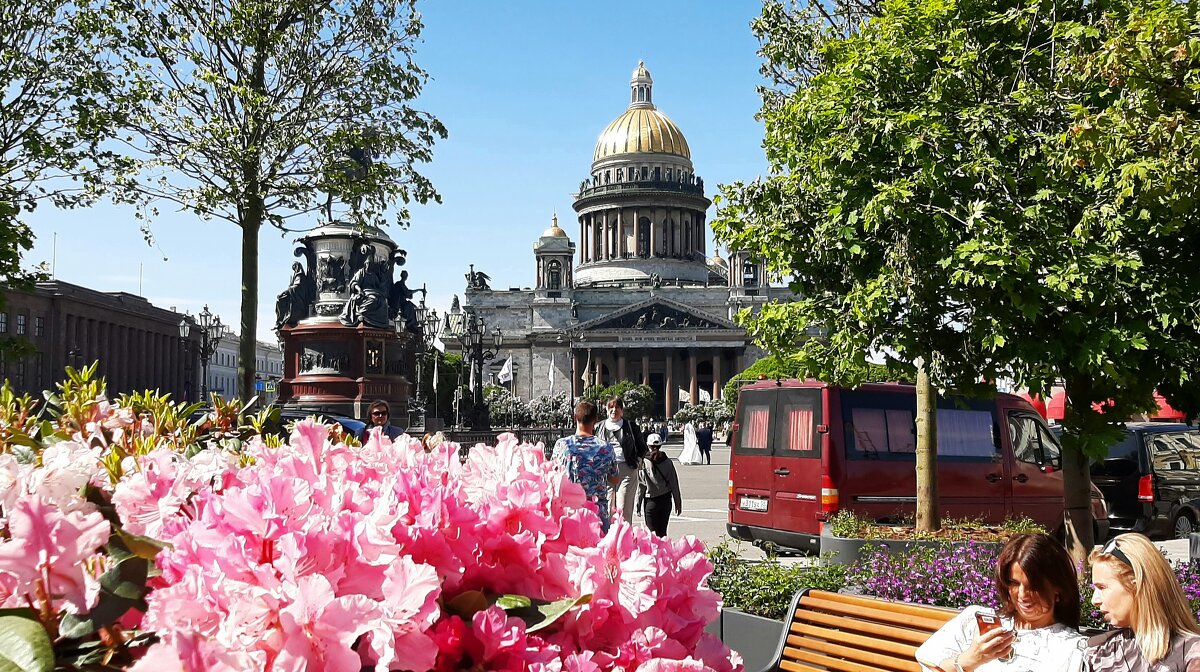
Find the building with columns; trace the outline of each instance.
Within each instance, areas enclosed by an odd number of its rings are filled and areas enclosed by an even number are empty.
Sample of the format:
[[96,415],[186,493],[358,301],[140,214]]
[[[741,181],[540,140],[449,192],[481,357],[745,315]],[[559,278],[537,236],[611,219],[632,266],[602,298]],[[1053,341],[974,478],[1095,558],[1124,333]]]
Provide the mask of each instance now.
[[[496,373],[510,356],[514,365],[513,393],[526,399],[553,393],[581,394],[587,385],[630,380],[651,385],[659,402],[656,415],[671,417],[683,401],[718,398],[727,380],[764,354],[750,343],[747,332],[732,321],[738,311],[790,296],[788,289],[769,286],[762,265],[738,252],[729,261],[706,249],[706,213],[712,202],[705,194],[703,179],[695,173],[689,146],[681,130],[654,104],[652,75],[641,62],[631,75],[629,107],[602,131],[595,146],[589,174],[579,185],[575,201],[577,245],[556,218],[534,243],[534,287],[499,290],[470,276],[462,310],[481,316],[489,331],[499,326],[504,339],[491,369]],[[452,350],[459,345],[451,335],[446,345]]]

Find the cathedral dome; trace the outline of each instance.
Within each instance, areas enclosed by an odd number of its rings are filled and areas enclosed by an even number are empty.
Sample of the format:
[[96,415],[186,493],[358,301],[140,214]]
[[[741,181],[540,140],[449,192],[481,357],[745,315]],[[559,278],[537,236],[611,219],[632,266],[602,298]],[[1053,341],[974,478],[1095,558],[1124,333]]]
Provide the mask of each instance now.
[[552,225],[543,232],[541,237],[567,237],[566,232],[559,226],[556,213],[555,213],[552,219]]
[[634,71],[631,80],[631,101],[628,109],[607,126],[600,135],[594,151],[594,162],[626,154],[647,153],[659,153],[676,155],[690,160],[690,149],[681,131],[666,115],[656,109],[652,101],[652,77],[642,61]]

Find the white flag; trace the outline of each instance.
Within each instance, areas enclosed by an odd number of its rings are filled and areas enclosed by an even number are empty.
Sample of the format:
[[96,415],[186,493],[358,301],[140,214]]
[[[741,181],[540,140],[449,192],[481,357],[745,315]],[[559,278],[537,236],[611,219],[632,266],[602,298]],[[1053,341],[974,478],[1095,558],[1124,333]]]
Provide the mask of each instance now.
[[590,382],[591,369],[591,356],[592,354],[591,349],[588,349],[588,354],[587,361],[581,376],[581,381],[586,385]]
[[473,393],[475,389],[476,381],[475,365],[471,362],[470,367],[469,390]]
[[556,368],[553,361],[549,367],[548,380],[549,378],[549,386],[550,394],[554,394],[555,374],[555,370]]
[[678,389],[679,397],[680,401],[684,403],[691,403],[690,393],[682,387]]
[[513,360],[510,356],[506,361],[499,373],[498,379],[500,383],[510,383],[513,379]]
[[438,386],[438,379],[439,375],[438,373],[439,363],[440,357],[435,356],[435,364],[433,370],[433,374],[432,387],[434,392],[436,393]]
[[700,402],[710,402],[712,399],[711,394],[705,389],[700,389],[698,394]]

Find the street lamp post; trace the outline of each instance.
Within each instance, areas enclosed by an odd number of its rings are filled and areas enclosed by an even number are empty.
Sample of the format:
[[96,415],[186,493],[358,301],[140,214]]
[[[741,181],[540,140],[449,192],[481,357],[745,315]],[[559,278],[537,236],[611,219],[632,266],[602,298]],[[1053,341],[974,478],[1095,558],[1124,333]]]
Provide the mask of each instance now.
[[[422,381],[423,369],[431,362],[436,355],[435,340],[441,336],[441,321],[435,309],[426,307],[424,296],[420,303],[415,309],[416,320],[421,329],[422,338],[416,353],[417,363],[417,375],[415,400],[422,413],[422,418],[428,417],[428,403],[432,403],[436,408],[436,391],[429,402],[425,401]],[[436,380],[433,385],[436,389]]]
[[[212,314],[206,304],[198,317],[196,324],[199,328],[199,334],[201,338],[199,353],[202,369],[201,392],[201,399],[207,403],[208,397],[207,374],[209,362],[222,338],[227,335],[227,327],[221,322],[220,317]],[[179,331],[181,338],[187,340],[194,325],[189,317],[184,317],[179,324]]]
[[471,423],[474,430],[490,430],[490,414],[482,395],[483,381],[483,365],[495,358],[502,341],[502,331],[497,327],[491,333],[490,349],[485,348],[485,340],[488,336],[487,326],[481,317],[475,314],[468,314],[463,321],[457,336],[461,346],[463,356],[470,363],[475,381],[472,391],[473,406],[471,413]]

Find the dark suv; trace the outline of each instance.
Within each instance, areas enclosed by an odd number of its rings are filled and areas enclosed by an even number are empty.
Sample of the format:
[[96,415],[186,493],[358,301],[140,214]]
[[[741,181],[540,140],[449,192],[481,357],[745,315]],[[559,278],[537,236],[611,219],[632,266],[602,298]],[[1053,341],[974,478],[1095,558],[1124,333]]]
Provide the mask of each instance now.
[[1102,492],[1108,505],[1110,526],[1113,533],[1138,532],[1154,537],[1187,538],[1192,531],[1200,531],[1197,522],[1200,518],[1200,429],[1183,424],[1139,422],[1126,424],[1126,438],[1111,446],[1105,459],[1092,461],[1091,480]]

